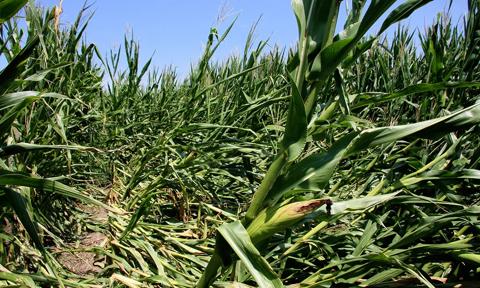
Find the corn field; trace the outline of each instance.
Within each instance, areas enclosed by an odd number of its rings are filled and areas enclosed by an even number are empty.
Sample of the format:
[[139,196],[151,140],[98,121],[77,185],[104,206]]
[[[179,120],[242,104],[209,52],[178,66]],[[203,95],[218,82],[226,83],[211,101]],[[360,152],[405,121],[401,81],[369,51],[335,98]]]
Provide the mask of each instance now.
[[[298,23],[298,44],[292,49],[276,47],[265,41],[255,41],[253,27],[240,54],[216,63],[211,58],[235,26],[234,22],[224,30],[210,29],[202,56],[183,80],[171,67],[162,70],[140,61],[140,44],[126,35],[122,47],[104,55],[83,36],[91,18],[90,8],[85,6],[72,25],[58,26],[60,7],[44,10],[25,0],[0,0],[0,55],[7,61],[0,73],[0,287],[292,287],[480,287],[480,0],[469,0],[465,18],[456,24],[446,15],[438,16],[422,33],[397,23],[433,0],[347,0],[350,8],[344,24],[338,20],[342,0],[292,0],[292,10]],[[395,32],[387,38],[384,32],[393,26]],[[378,33],[370,33],[374,24],[379,26]]]

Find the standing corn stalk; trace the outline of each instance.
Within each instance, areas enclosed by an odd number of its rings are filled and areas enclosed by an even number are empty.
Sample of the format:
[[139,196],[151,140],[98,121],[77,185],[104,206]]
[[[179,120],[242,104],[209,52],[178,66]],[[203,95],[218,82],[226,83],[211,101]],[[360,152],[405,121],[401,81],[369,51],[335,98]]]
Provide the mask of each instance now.
[[[339,108],[343,114],[350,114],[350,106],[354,100],[346,94],[342,71],[348,69],[364,52],[368,51],[376,39],[393,24],[407,17],[417,9],[432,0],[415,0],[405,1],[388,14],[377,34],[365,41],[364,37],[374,24],[398,1],[392,0],[371,0],[366,11],[362,13],[367,1],[363,0],[354,0],[350,14],[341,33],[334,35],[341,1],[293,0],[292,4],[299,29],[299,39],[297,51],[289,61],[291,96],[285,131],[278,153],[253,196],[251,203],[242,221],[222,225],[218,230],[216,249],[202,277],[197,284],[198,288],[209,287],[214,281],[221,266],[226,267],[232,265],[234,257],[238,257],[254,278],[260,287],[283,287],[282,282],[256,248],[275,234],[293,226],[325,204],[331,204],[330,200],[320,199],[291,203],[291,199],[286,198],[287,193],[299,188],[311,191],[318,191],[326,186],[341,160],[374,146],[391,143],[404,138],[433,138],[480,123],[480,104],[474,105],[444,117],[408,125],[370,129],[346,133],[325,152],[306,155],[306,149],[310,144],[313,135],[320,131],[335,114]],[[322,91],[333,82],[337,90],[337,97],[329,99],[322,99]],[[437,89],[432,87],[428,92]]]

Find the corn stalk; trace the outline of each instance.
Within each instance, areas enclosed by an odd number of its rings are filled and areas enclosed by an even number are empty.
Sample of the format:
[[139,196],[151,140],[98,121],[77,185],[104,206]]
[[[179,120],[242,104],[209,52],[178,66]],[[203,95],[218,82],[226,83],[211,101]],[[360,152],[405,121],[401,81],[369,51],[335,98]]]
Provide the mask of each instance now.
[[[292,4],[299,28],[299,39],[297,51],[289,62],[291,95],[285,131],[278,153],[253,196],[249,207],[242,222],[254,246],[272,236],[274,232],[284,231],[299,221],[270,221],[287,215],[294,219],[306,217],[309,213],[303,214],[298,210],[290,210],[291,205],[302,205],[301,202],[285,205],[280,204],[287,192],[300,188],[318,191],[327,185],[340,161],[371,147],[390,143],[407,138],[436,138],[461,129],[466,129],[480,122],[480,108],[478,104],[444,117],[408,125],[378,128],[350,133],[338,139],[327,152],[311,155],[298,162],[295,161],[305,153],[305,149],[308,145],[308,138],[334,115],[337,109],[341,108],[343,113],[349,113],[352,100],[345,93],[342,81],[342,70],[347,69],[366,51],[383,32],[393,24],[407,17],[416,10],[431,1],[406,1],[388,14],[377,34],[364,41],[364,37],[370,29],[397,1],[371,1],[362,17],[361,11],[364,7],[366,1],[352,1],[355,3],[343,31],[334,36],[341,1],[293,0]],[[217,240],[216,249],[211,261],[197,285],[200,288],[208,287],[214,281],[221,264],[225,267],[232,264],[231,256],[226,255],[229,247],[224,237],[219,236]],[[336,83],[338,96],[325,102],[322,109],[318,110],[321,93],[332,79]],[[277,280],[266,283],[256,281],[262,287],[283,287]],[[323,203],[328,200],[316,199],[313,203]]]

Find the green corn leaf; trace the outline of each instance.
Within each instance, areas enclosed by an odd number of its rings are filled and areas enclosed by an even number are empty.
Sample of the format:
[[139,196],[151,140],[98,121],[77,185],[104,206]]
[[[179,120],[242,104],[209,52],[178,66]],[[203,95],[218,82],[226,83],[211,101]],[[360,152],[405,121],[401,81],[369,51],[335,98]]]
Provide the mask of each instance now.
[[328,208],[324,206],[318,209],[326,215],[330,215],[332,216],[322,217],[325,219],[308,232],[289,248],[284,254],[285,255],[290,254],[298,249],[301,245],[301,244],[317,234],[329,224],[327,223],[333,222],[347,214],[362,213],[366,210],[376,206],[390,201],[395,199],[399,193],[393,193],[375,196],[369,196],[361,198],[348,200],[344,201],[333,201],[331,205],[330,204]]
[[67,145],[41,145],[25,143],[14,144],[10,145],[0,148],[0,157],[5,157],[23,153],[31,152],[32,151],[51,150],[55,149],[56,150],[69,150],[90,151],[99,152],[100,150],[90,147],[79,146]]
[[317,1],[319,0],[292,0],[292,6],[296,17],[299,30],[300,42],[305,41],[309,41],[308,45],[309,49],[307,53],[317,52],[330,42],[334,32],[339,8],[339,1],[333,0]]
[[41,98],[50,98],[70,100],[69,98],[63,95],[55,93],[42,93],[35,91],[21,91],[23,92],[8,93],[0,96],[0,111],[11,108],[18,104],[27,99],[31,99],[35,100]]
[[432,170],[417,176],[411,177],[405,177],[400,180],[400,185],[404,186],[413,185],[423,181],[444,180],[454,180],[465,179],[480,180],[480,171],[473,169],[462,169],[464,170],[456,171]]
[[342,110],[342,113],[348,115],[350,114],[350,111],[349,98],[346,91],[344,82],[343,78],[339,69],[335,70],[334,76],[336,87],[337,92],[339,96],[339,100],[340,106]]
[[337,21],[337,19],[340,2],[335,0],[304,0],[304,7],[311,7],[310,17],[307,18],[307,26],[310,45],[309,43],[310,52],[318,51],[324,47],[332,41],[333,35]]
[[356,38],[359,39],[372,27],[375,23],[397,0],[372,0],[367,10],[362,18]]
[[[292,5],[293,11],[297,21],[298,32],[299,38],[299,42],[301,42],[303,37],[305,37],[305,33],[307,25],[306,14],[306,10],[304,5],[304,1],[300,0],[292,0]],[[308,6],[307,9],[309,8]]]
[[292,91],[292,95],[287,118],[287,123],[285,129],[285,134],[282,143],[282,148],[287,154],[286,160],[289,162],[293,161],[298,158],[303,151],[306,142],[307,130],[307,120],[306,116],[304,103],[301,96],[299,91],[293,80],[291,81]]
[[21,92],[18,92],[5,94],[1,96],[0,97],[0,111],[11,108],[28,99],[32,99],[32,101],[34,101],[40,98],[41,93],[36,91],[25,91]]
[[73,65],[70,63],[62,63],[60,64],[54,65],[50,68],[45,70],[39,71],[34,74],[30,75],[31,76],[26,77],[24,81],[39,82],[45,79],[45,77],[51,73],[51,72],[60,70],[62,68]]
[[364,211],[373,207],[392,200],[400,193],[397,192],[395,193],[391,193],[382,195],[372,196],[368,196],[360,198],[343,201],[337,201],[339,202],[334,201],[330,208],[330,215],[336,215],[346,213],[353,213],[357,212],[360,213]]
[[32,96],[22,100],[22,101],[17,104],[3,115],[0,119],[0,141],[4,141],[6,137],[5,137],[10,131],[11,126],[12,124],[15,120],[18,114],[26,107],[34,102],[40,98],[37,96]]
[[440,228],[441,228],[447,225],[455,225],[454,222],[457,221],[461,221],[466,217],[472,216],[477,218],[480,214],[480,206],[473,206],[468,208],[438,216],[425,218],[420,226],[410,228],[401,238],[395,239],[390,246],[389,249],[395,249],[402,248],[411,244],[417,241],[421,238],[438,232]]
[[21,287],[37,288],[40,286],[37,286],[32,278],[26,275],[21,275],[12,273],[4,272],[0,272],[0,279],[10,281],[14,283],[18,283]]
[[381,272],[370,278],[360,284],[360,287],[369,287],[372,285],[379,284],[386,281],[391,280],[396,277],[400,276],[403,272],[403,269],[393,268]]
[[453,252],[452,254],[459,259],[463,260],[461,261],[466,261],[476,265],[478,267],[480,267],[480,255],[478,254],[473,253],[457,252]]
[[357,43],[353,49],[353,52],[348,55],[345,59],[342,64],[342,68],[346,69],[347,68],[351,66],[360,56],[370,49],[377,39],[376,37],[372,37],[367,40]]
[[23,71],[23,67],[25,63],[38,45],[40,41],[40,37],[37,35],[27,43],[27,44],[8,64],[0,74],[0,100],[3,93],[8,89],[10,85],[15,79]]
[[308,79],[313,81],[314,80],[323,81],[332,74],[345,57],[346,58],[351,49],[356,45],[354,37],[336,41],[331,44],[323,49],[315,58],[313,62],[312,68],[308,76]]
[[402,253],[409,251],[408,252],[415,250],[422,250],[420,251],[427,250],[433,251],[444,250],[462,250],[470,248],[471,248],[475,245],[469,243],[472,239],[470,238],[466,238],[468,239],[463,239],[456,241],[444,243],[436,244],[418,244],[410,248],[401,251],[403,252]]
[[357,103],[353,105],[353,109],[362,107],[367,106],[371,104],[377,104],[389,101],[395,99],[400,98],[411,95],[437,91],[439,90],[459,88],[480,88],[480,82],[440,82],[438,83],[424,83],[412,85],[405,88],[397,92],[391,93],[382,93],[374,95],[365,95],[355,96],[358,98]]
[[393,142],[407,137],[412,138],[423,138],[432,139],[459,129],[465,128],[480,123],[480,103],[472,106],[444,117],[412,124],[378,128],[368,129],[361,132],[353,132],[343,137],[334,144],[326,153],[314,154],[306,158],[293,166],[286,174],[279,177],[267,197],[269,205],[278,201],[283,194],[296,187],[304,189],[316,190],[323,189],[330,179],[339,161],[345,157],[355,154],[370,147]]
[[136,224],[137,224],[141,217],[147,213],[151,206],[151,201],[154,196],[158,195],[158,193],[151,193],[143,199],[142,198],[142,202],[139,207],[133,215],[130,220],[126,228],[122,233],[119,239],[121,241],[134,229]]
[[8,20],[16,14],[21,8],[27,4],[28,0],[0,0],[0,24]]
[[5,193],[4,198],[7,203],[11,206],[22,223],[26,231],[27,231],[36,247],[38,249],[44,252],[44,248],[39,236],[36,226],[32,220],[27,207],[25,200],[21,194],[9,188],[5,187],[0,187]]
[[241,283],[237,282],[216,282],[215,285],[216,287],[223,288],[253,288],[255,287],[251,286]]
[[362,13],[362,11],[367,1],[365,0],[353,0],[351,4],[352,4],[352,6],[350,10],[350,12],[347,19],[345,23],[345,27],[353,24],[359,22],[360,17]]
[[284,287],[281,281],[272,269],[268,263],[261,255],[252,242],[247,231],[239,221],[235,221],[235,222],[224,224],[218,228],[219,232],[235,253],[240,259],[251,274],[253,276],[259,287],[264,288],[269,288]]
[[420,272],[418,268],[413,265],[411,265],[407,264],[400,260],[396,258],[393,258],[392,261],[396,263],[399,267],[403,269],[408,273],[415,277],[416,278],[423,284],[427,287],[430,288],[435,288],[435,287],[423,273]]
[[371,243],[374,235],[377,231],[377,224],[370,220],[371,221],[368,221],[363,233],[363,234],[353,253],[352,252],[352,256],[358,256],[362,254],[365,250]]
[[[336,41],[327,46],[322,49],[321,53],[316,56],[311,70],[309,75],[309,79],[322,81],[328,77],[337,68],[340,63],[349,58],[350,51],[357,45],[359,41],[382,15],[397,1],[395,0],[372,0],[363,18],[358,22],[350,24],[345,31],[339,34]],[[407,17],[417,9],[432,0],[417,1],[412,0],[400,6],[392,12],[382,25],[381,33],[393,24]],[[372,38],[364,48],[370,47],[376,37]],[[360,55],[357,53],[353,59],[355,59]],[[359,50],[360,54],[367,49]],[[352,58],[347,61],[352,63]]]
[[327,153],[315,154],[303,160],[296,164],[284,175],[278,178],[267,197],[268,205],[272,205],[278,201],[284,193],[303,182],[307,181],[314,176],[317,187],[324,187],[328,182],[334,170],[347,151],[349,145],[356,135],[352,134],[341,139],[334,144]]
[[343,36],[338,38],[338,40],[324,47],[320,53],[315,58],[314,63],[322,63],[314,65],[309,75],[309,79],[319,81],[323,81],[332,74],[339,65],[341,63],[347,58],[351,50],[356,46],[359,41],[365,34],[385,12],[397,0],[372,0],[365,14],[359,23],[350,24],[350,27],[355,27],[355,29],[349,29],[348,32],[343,33]]
[[406,18],[411,15],[414,11],[428,3],[432,1],[433,0],[409,0],[399,6],[390,13],[385,20],[382,25],[378,33],[378,35],[382,33],[389,27],[393,24]]
[[[298,64],[301,70],[297,72],[300,77],[297,78],[297,84],[302,91],[302,86],[309,59],[314,59],[325,46],[329,45],[332,41],[335,30],[340,5],[340,1],[332,0],[321,1],[315,0],[295,0],[291,2],[297,19],[300,37],[299,42],[298,53],[295,58],[295,65],[289,69],[291,70]],[[313,62],[311,70],[318,72],[322,70],[323,63],[317,60]],[[307,73],[310,79],[310,73]]]
[[46,179],[38,178],[15,172],[3,170],[0,170],[0,185],[5,185],[22,186],[34,188],[41,189],[45,191],[54,193],[75,199],[79,200],[85,203],[96,205],[104,208],[110,211],[116,211],[116,210],[101,202],[97,200],[87,196],[68,186],[56,181]]
[[351,155],[373,146],[389,143],[408,137],[412,139],[420,138],[425,139],[434,139],[460,129],[467,128],[480,123],[480,103],[479,103],[446,116],[413,124],[401,125],[390,127],[375,128],[362,131],[349,149],[347,155]]

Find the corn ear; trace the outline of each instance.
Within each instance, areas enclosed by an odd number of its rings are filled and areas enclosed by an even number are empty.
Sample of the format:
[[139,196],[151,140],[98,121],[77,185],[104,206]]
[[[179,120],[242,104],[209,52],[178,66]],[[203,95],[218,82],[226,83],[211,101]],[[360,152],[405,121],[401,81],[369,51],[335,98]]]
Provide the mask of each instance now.
[[313,212],[318,208],[324,205],[330,206],[333,202],[329,199],[315,199],[312,200],[297,202],[281,206],[281,205],[264,209],[258,215],[247,228],[247,231],[253,243],[258,244],[272,236],[274,234],[280,232],[304,219],[307,216]]

